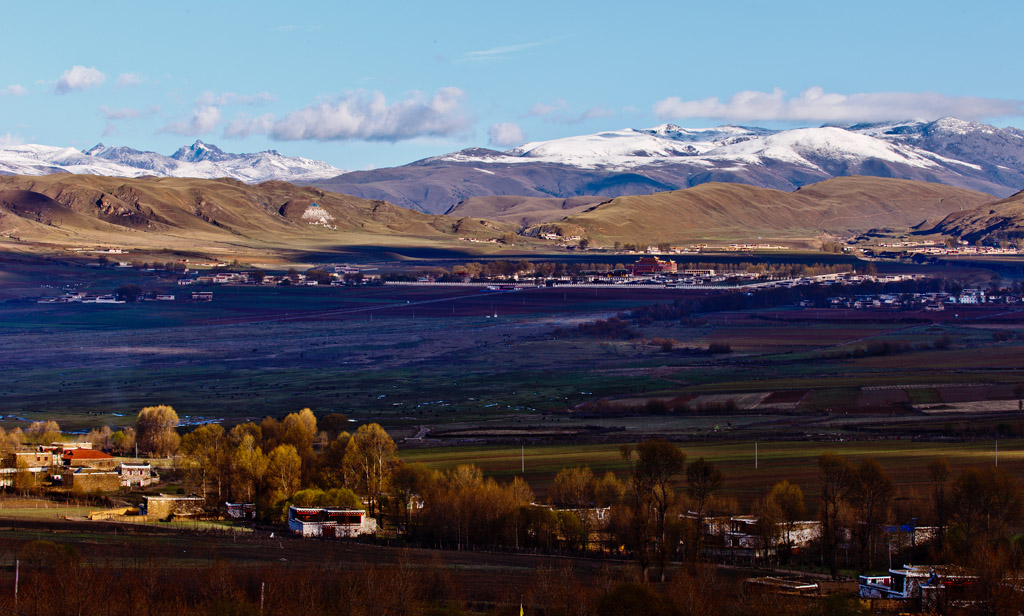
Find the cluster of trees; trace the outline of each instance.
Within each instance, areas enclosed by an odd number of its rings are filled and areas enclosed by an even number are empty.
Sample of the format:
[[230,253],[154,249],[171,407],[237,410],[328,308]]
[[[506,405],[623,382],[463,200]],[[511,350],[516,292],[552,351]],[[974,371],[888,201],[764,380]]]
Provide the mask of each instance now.
[[[217,423],[204,425],[181,437],[179,452],[186,479],[192,489],[214,503],[230,500],[255,502],[264,519],[281,521],[289,504],[349,507],[361,508],[363,504],[356,492],[364,498],[369,515],[376,516],[380,513],[388,479],[396,462],[394,442],[378,424],[363,425],[353,434],[346,433],[347,418],[339,414],[326,415],[321,423],[308,408],[288,415],[281,421],[268,416],[258,424],[250,422],[236,425],[229,432]],[[148,442],[155,448],[165,444],[160,438]],[[141,444],[143,432],[137,429]]]
[[940,349],[947,349],[952,342],[952,338],[946,334],[928,342],[920,342],[916,343],[893,340],[875,340],[863,344],[824,353],[823,357],[830,359],[885,356],[921,350]]
[[[383,277],[388,280],[414,280],[419,277],[429,275],[442,282],[459,281],[466,277],[476,280],[506,279],[516,276],[523,278],[558,278],[562,277],[581,278],[585,276],[604,275],[617,271],[625,271],[628,267],[623,263],[578,263],[546,262],[534,263],[527,260],[497,260],[485,262],[470,262],[449,268],[437,267],[422,269],[410,274],[387,274]],[[730,262],[700,262],[685,264],[685,268],[702,269],[711,269],[728,274],[753,273],[767,279],[773,278],[796,277],[853,272],[853,267],[848,264],[825,264]]]
[[930,491],[924,507],[910,511],[896,512],[897,494],[891,477],[875,459],[866,458],[855,464],[838,455],[825,453],[818,460],[821,496],[818,517],[822,524],[821,549],[823,563],[835,577],[839,567],[839,545],[844,542],[844,528],[849,530],[856,560],[860,570],[870,570],[882,564],[880,532],[883,526],[898,520],[905,524],[912,521],[926,521],[936,528],[932,556],[937,562],[949,562],[983,570],[995,562],[1009,569],[1019,569],[1020,550],[1013,533],[1024,517],[1024,493],[1018,480],[1004,468],[992,466],[966,468],[954,477],[948,458],[938,458],[928,465]]
[[[186,263],[178,261],[159,262],[155,261],[153,262],[133,262],[131,267],[138,269],[149,270],[147,269],[160,270],[174,272],[183,272],[187,267]],[[96,262],[101,266],[105,266],[111,263],[110,258],[105,255],[99,255]]]
[[468,277],[474,280],[506,279],[516,276],[523,278],[542,278],[567,276],[578,277],[589,274],[602,274],[626,267],[622,264],[609,264],[546,262],[536,263],[525,260],[496,260],[484,262],[470,262],[449,268],[437,267],[419,270],[411,275],[393,274],[385,275],[386,279],[397,280],[413,279],[429,275],[442,282],[455,281]]
[[600,319],[590,322],[579,323],[575,328],[568,328],[556,327],[551,334],[556,337],[567,337],[572,335],[609,340],[631,340],[640,336],[632,327],[629,322],[619,317],[611,317],[607,319]]

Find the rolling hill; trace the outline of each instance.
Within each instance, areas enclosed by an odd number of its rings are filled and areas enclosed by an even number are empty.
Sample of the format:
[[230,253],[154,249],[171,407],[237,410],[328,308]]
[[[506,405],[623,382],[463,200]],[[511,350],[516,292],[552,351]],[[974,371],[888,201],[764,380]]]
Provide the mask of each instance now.
[[[827,180],[792,192],[786,192],[740,184],[710,183],[683,190],[647,195],[616,198],[560,220],[555,225],[566,235],[588,236],[596,245],[609,245],[615,242],[632,243],[674,242],[713,239],[741,239],[749,241],[761,237],[776,239],[811,239],[823,233],[842,234],[880,227],[908,227],[942,219],[950,213],[973,208],[993,200],[988,194],[930,183],[870,177],[846,177]],[[550,225],[535,225],[527,233],[550,229]]]
[[513,226],[472,219],[429,215],[388,204],[280,182],[251,185],[229,179],[136,178],[132,179],[81,175],[60,174],[44,176],[0,176],[0,238],[25,246],[45,247],[107,245],[148,249],[190,250],[208,254],[282,253],[329,249],[347,245],[401,245],[459,241],[459,237],[490,239],[512,230]]
[[[463,240],[492,240],[516,231],[532,239],[549,230],[589,238],[595,247],[623,243],[646,243],[718,240],[785,240],[810,244],[822,234],[845,234],[880,227],[934,226],[952,213],[968,212],[992,201],[991,195],[932,183],[869,177],[835,178],[787,192],[741,184],[707,183],[689,189],[605,200],[504,197],[473,198],[453,209],[450,216],[426,214],[389,204],[277,181],[251,185],[232,179],[125,178],[61,174],[44,176],[0,176],[0,241],[39,252],[102,245],[148,250],[188,251],[211,255],[276,255],[332,252],[353,246],[431,246],[435,248],[472,247]],[[550,245],[534,239],[523,240],[524,247]]]
[[581,212],[608,199],[597,196],[583,196],[564,199],[555,197],[529,197],[508,195],[510,196],[490,196],[472,197],[457,204],[445,213],[448,215],[461,217],[467,216],[511,223],[527,226],[532,224],[557,220],[563,217]]
[[989,243],[995,241],[1008,240],[1015,241],[1024,238],[1024,190],[1005,199],[987,204],[968,210],[952,213],[937,224],[930,231],[959,237],[972,242],[979,240]]

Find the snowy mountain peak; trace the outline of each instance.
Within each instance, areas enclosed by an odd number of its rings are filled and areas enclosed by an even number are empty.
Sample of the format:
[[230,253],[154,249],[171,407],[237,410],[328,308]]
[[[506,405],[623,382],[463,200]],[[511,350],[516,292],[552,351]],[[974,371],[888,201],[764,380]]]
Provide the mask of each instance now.
[[178,149],[171,157],[176,160],[187,162],[215,161],[215,162],[229,159],[235,155],[225,153],[221,149],[214,145],[206,144],[198,139],[195,143],[190,146],[184,146]]
[[193,145],[181,147],[171,156],[124,147],[110,147],[100,143],[87,150],[38,145],[0,147],[0,175],[41,175],[64,172],[96,175],[134,177],[149,175],[177,177],[215,178],[229,177],[250,183],[257,183],[269,180],[310,181],[333,177],[344,172],[324,162],[295,157],[286,157],[273,150],[251,154],[229,154],[214,146],[197,140]]
[[976,122],[965,121],[950,117],[942,117],[931,124],[933,128],[947,133],[962,134],[982,129],[986,126]]

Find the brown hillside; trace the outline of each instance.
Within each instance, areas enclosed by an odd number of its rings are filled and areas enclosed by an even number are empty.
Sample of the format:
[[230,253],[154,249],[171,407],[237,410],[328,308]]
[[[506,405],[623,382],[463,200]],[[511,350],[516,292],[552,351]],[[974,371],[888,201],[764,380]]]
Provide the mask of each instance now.
[[1005,199],[986,204],[972,209],[953,213],[941,220],[932,231],[961,237],[970,241],[987,240],[1018,239],[1024,237],[1024,190]]
[[566,198],[501,195],[499,196],[481,196],[471,197],[455,205],[446,214],[454,216],[469,216],[497,221],[527,225],[558,220],[564,217],[582,212],[596,204],[609,200],[606,196],[582,196]]
[[954,211],[992,201],[990,195],[942,185],[914,181],[867,177],[845,177],[823,181],[791,193],[739,184],[710,183],[683,190],[640,196],[620,197],[564,219],[561,223],[577,226],[600,243],[643,241],[647,242],[764,237],[769,238],[810,238],[823,233],[846,233],[880,227],[908,227],[929,220],[938,220]]
[[458,236],[494,238],[513,227],[425,214],[388,204],[281,182],[268,182],[254,186],[228,179],[146,178],[131,179],[63,174],[44,176],[0,176],[0,237],[14,238],[24,243],[68,245],[111,244],[144,248],[161,248],[224,252],[252,250],[273,252],[315,250],[328,246],[360,244],[398,245],[408,241],[454,240]]

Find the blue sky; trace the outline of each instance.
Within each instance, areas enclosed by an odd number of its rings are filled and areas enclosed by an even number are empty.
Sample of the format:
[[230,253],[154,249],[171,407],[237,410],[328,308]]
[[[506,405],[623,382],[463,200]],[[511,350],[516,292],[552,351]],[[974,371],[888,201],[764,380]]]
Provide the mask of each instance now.
[[85,148],[101,142],[166,153],[198,139],[237,153],[273,148],[287,155],[321,159],[346,170],[390,166],[471,146],[505,149],[520,143],[628,127],[647,127],[667,122],[696,127],[730,123],[776,127],[950,116],[1024,127],[1024,88],[1017,45],[1024,10],[1018,2],[864,1],[855,3],[786,1],[650,2],[437,2],[202,2],[150,3],[136,2],[5,3],[5,52],[0,59],[0,144],[37,143]]

